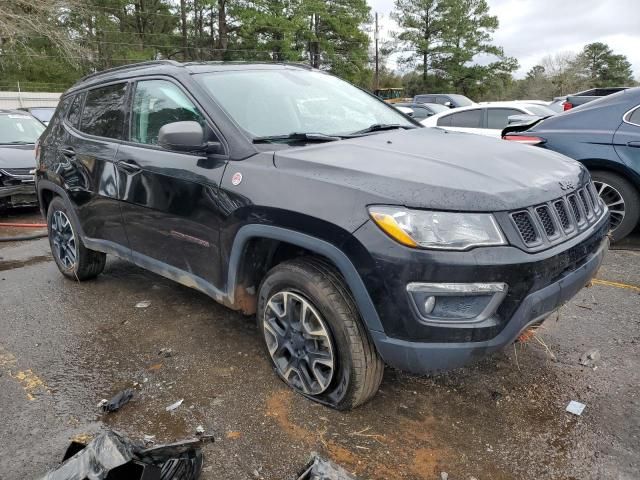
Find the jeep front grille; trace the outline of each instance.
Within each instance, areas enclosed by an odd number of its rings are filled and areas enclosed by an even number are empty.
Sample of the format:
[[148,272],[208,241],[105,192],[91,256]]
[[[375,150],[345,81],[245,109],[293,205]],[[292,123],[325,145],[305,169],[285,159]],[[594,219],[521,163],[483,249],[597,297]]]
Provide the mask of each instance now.
[[512,217],[521,236],[526,245],[533,245],[539,242],[539,238],[535,228],[530,215],[528,211],[523,211],[512,214]]
[[509,215],[521,241],[525,247],[535,250],[560,243],[584,230],[598,221],[606,211],[602,206],[594,186],[589,184],[563,197],[558,198],[546,203],[511,212]]

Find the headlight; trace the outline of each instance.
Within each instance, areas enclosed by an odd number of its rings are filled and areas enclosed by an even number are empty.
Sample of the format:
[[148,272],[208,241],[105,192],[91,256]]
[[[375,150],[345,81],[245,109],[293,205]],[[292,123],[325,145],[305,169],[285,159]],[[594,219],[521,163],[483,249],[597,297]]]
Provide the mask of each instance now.
[[371,206],[368,211],[375,223],[386,233],[401,244],[412,247],[419,247],[435,249],[464,250],[478,246],[485,246],[506,245],[507,243],[493,215],[484,213],[464,213],[429,211],[413,210],[400,207],[384,206]]

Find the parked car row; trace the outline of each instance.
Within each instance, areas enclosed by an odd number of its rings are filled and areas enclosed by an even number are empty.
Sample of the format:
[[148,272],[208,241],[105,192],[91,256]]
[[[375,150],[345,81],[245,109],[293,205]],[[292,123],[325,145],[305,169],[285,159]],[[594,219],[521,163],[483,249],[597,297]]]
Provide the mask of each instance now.
[[503,129],[508,125],[514,123],[528,122],[555,115],[553,111],[544,106],[517,102],[493,102],[485,104],[476,104],[469,106],[446,110],[422,120],[422,124],[428,127],[439,127],[448,130],[471,133],[500,138]]

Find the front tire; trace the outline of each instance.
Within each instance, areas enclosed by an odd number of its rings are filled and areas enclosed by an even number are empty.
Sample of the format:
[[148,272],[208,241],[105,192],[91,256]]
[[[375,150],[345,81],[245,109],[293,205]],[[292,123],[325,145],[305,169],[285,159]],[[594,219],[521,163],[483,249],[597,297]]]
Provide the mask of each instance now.
[[621,176],[607,171],[592,171],[591,175],[598,194],[607,205],[610,211],[611,235],[613,242],[621,240],[631,233],[637,225],[640,218],[640,195],[634,186],[627,180]]
[[312,400],[340,410],[347,410],[363,404],[375,396],[382,379],[384,365],[363,325],[353,298],[340,275],[332,266],[321,260],[310,257],[305,257],[281,263],[268,272],[260,287],[257,314],[258,324],[264,338],[267,352],[272,361],[276,372],[287,385]]
[[95,277],[103,271],[106,261],[106,254],[88,249],[83,244],[78,234],[78,229],[73,225],[70,215],[62,198],[56,196],[50,203],[47,213],[47,221],[49,241],[54,260],[60,271],[66,277],[80,281],[87,280]]

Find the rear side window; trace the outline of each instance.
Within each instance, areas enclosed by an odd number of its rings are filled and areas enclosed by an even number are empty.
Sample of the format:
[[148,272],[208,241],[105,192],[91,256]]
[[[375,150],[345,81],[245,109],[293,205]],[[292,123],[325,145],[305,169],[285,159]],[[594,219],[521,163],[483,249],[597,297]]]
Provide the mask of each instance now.
[[640,125],[640,106],[637,106],[635,110],[628,118],[628,122],[636,125]]
[[201,113],[185,94],[173,83],[163,80],[138,81],[134,97],[131,124],[131,141],[144,144],[157,145],[160,127],[170,123],[184,121],[197,121],[206,131],[206,123]]
[[455,113],[441,118],[437,121],[439,126],[448,126],[466,128],[481,128],[482,124],[482,109],[476,109]]
[[94,89],[88,92],[81,119],[80,130],[87,134],[116,139],[122,139],[124,119],[125,115],[125,105],[127,84],[123,83]]
[[72,125],[73,127],[77,128],[79,124],[80,117],[82,108],[82,103],[84,99],[84,93],[80,93],[73,98],[73,102],[70,107],[68,111],[67,118],[68,123]]
[[490,108],[486,110],[488,114],[487,119],[487,129],[501,129],[505,128],[508,124],[508,117],[514,115],[520,115],[524,112],[515,109],[501,108]]

